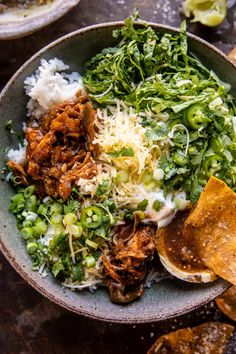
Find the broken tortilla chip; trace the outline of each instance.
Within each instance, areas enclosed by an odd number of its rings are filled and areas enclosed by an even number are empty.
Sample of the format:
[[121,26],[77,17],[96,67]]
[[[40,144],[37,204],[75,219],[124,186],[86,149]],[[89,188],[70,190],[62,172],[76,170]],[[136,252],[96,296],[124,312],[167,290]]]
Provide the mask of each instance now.
[[232,286],[227,290],[220,296],[216,299],[216,303],[219,309],[227,316],[234,321],[236,321],[236,286]]
[[211,176],[204,190],[201,194],[198,202],[196,206],[185,221],[184,226],[184,236],[188,241],[192,243],[192,247],[202,260],[206,267],[212,269],[216,274],[235,285],[236,285],[236,195],[223,181]]
[[161,263],[166,269],[170,273],[174,276],[184,281],[198,283],[205,283],[214,281],[217,277],[213,271],[206,268],[199,257],[195,254],[189,246],[187,240],[183,236],[184,223],[190,212],[190,210],[178,211],[171,223],[164,227],[157,230],[157,239],[156,244]]
[[199,353],[206,354],[224,354],[227,344],[229,337],[233,334],[234,327],[230,325],[217,322],[210,322],[191,328],[181,329],[162,336],[157,340],[147,353],[148,354],[201,354]]

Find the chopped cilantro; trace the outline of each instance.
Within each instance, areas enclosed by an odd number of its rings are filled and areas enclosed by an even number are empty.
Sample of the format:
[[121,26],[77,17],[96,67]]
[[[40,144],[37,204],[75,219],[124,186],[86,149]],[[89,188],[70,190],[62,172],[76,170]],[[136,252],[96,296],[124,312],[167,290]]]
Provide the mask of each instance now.
[[112,151],[108,153],[110,156],[115,157],[123,156],[126,157],[133,157],[134,155],[134,150],[132,148],[128,147],[129,148],[122,148],[121,150],[117,151]]

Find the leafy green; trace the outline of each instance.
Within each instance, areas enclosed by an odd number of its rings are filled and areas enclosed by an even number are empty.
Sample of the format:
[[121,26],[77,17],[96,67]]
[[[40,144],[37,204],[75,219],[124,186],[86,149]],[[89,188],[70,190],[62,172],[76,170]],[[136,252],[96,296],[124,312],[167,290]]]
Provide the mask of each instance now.
[[[179,34],[157,33],[146,24],[136,26],[137,13],[125,20],[125,25],[112,33],[119,43],[114,47],[105,49],[91,59],[87,64],[83,79],[84,83],[92,98],[98,106],[104,106],[116,104],[117,100],[123,100],[128,106],[132,106],[143,119],[142,124],[146,129],[146,136],[150,145],[155,144],[160,147],[161,154],[158,167],[164,169],[164,178],[160,181],[160,185],[166,193],[175,189],[184,189],[192,201],[196,201],[203,187],[212,174],[224,180],[231,188],[235,189],[235,176],[236,142],[233,120],[236,114],[234,98],[229,94],[230,86],[219,79],[216,74],[204,66],[196,56],[189,51],[185,22],[182,23]],[[110,156],[126,156],[124,151],[111,151]],[[220,155],[220,158],[209,158],[209,156]]]
[[58,262],[57,260],[57,262],[53,264],[52,271],[52,272],[54,276],[54,277],[58,277],[57,276],[62,270],[64,270],[64,265],[63,267],[62,261],[60,258]]

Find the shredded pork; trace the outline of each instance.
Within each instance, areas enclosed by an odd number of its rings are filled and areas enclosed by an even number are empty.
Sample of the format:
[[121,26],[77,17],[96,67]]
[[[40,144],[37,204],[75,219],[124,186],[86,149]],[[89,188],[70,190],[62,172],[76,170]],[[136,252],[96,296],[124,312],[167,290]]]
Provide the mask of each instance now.
[[80,178],[87,179],[91,179],[98,174],[97,166],[93,158],[96,154],[96,147],[91,143],[95,134],[94,127],[95,113],[87,96],[78,96],[76,102],[65,102],[52,108],[49,113],[44,116],[39,120],[31,120],[28,125],[25,131],[26,139],[28,143],[26,153],[26,164],[22,165],[10,160],[7,165],[12,169],[14,174],[18,176],[22,184],[34,183],[37,188],[38,194],[42,196],[47,195],[55,197],[61,197],[65,199],[70,195],[73,186]]

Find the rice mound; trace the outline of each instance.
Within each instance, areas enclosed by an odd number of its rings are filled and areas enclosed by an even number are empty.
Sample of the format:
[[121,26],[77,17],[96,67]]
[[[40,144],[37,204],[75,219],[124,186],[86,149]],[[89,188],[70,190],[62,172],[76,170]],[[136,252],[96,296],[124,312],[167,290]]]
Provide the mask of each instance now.
[[24,87],[27,95],[31,98],[27,104],[28,116],[34,116],[35,118],[39,118],[49,110],[53,105],[58,104],[66,100],[74,100],[78,91],[80,90],[84,91],[81,75],[79,73],[75,72],[68,74],[64,71],[69,70],[69,66],[65,64],[60,59],[55,58],[48,61],[44,59],[41,60],[40,65],[34,75],[26,78],[24,82],[25,86]]

